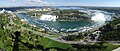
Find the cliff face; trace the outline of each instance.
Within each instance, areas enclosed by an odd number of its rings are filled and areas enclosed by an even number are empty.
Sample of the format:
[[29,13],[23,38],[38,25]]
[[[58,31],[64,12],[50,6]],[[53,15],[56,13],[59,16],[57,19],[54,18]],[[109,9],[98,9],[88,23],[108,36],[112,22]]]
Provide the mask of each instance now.
[[69,16],[63,15],[65,16],[58,16],[57,21],[90,21],[92,19],[90,17],[80,16],[71,16],[73,15]]
[[87,13],[80,12],[77,10],[60,10],[62,11],[53,12],[52,14],[57,16],[58,17],[57,21],[90,21],[91,19]]
[[[53,11],[47,11],[47,12],[45,11],[30,12],[30,13],[28,13],[28,15],[32,15],[36,17],[42,17],[42,20],[51,20],[51,19],[53,20],[52,18],[56,19],[56,21],[90,21],[91,19],[90,16],[87,13],[81,12],[79,10],[53,10]],[[44,14],[44,15],[51,15],[50,17],[49,16],[48,17],[47,16],[43,16],[43,17],[42,16]],[[51,16],[57,16],[55,18]],[[36,14],[35,14],[36,13]],[[48,18],[49,17],[49,18]]]

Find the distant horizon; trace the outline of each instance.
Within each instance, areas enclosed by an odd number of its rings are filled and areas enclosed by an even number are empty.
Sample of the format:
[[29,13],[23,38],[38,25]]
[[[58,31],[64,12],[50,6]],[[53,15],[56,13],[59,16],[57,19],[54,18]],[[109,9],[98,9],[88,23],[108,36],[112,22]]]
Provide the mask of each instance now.
[[0,3],[0,7],[21,7],[34,6],[85,6],[98,7],[120,7],[120,2],[119,4],[120,0],[114,0],[116,1],[112,0],[1,0]]
[[[4,8],[15,7],[113,7],[111,6],[0,6],[0,8]],[[115,7],[114,5],[113,8]],[[119,7],[118,6],[118,8],[119,8]]]

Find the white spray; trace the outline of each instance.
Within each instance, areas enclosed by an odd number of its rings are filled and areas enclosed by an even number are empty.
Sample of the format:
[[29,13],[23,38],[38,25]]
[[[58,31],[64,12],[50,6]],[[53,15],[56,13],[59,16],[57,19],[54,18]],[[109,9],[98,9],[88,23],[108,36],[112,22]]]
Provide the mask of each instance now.
[[56,21],[57,17],[58,16],[48,15],[42,15],[40,19],[40,20],[51,21]]
[[102,13],[96,13],[95,16],[94,16],[90,19],[96,22],[102,21],[106,21],[105,15]]

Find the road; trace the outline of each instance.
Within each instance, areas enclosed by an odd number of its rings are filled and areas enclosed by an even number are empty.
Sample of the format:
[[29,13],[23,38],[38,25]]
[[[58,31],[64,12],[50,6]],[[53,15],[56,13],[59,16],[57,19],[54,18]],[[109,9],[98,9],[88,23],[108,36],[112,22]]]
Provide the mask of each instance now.
[[[62,35],[55,37],[51,37],[52,35],[47,34],[37,31],[35,31],[31,29],[21,26],[21,29],[18,30],[27,30],[33,32],[33,34],[34,34],[46,37],[58,42],[66,43],[71,44],[84,44],[83,40],[86,40],[85,39],[84,37],[84,39],[80,41],[67,41],[62,39],[61,37],[63,36],[67,36],[68,34],[64,33]],[[120,43],[118,43],[115,41],[105,41],[115,45],[120,45]],[[14,25],[18,26],[20,25],[18,25],[13,22],[12,18],[14,18],[15,17],[10,17],[10,24],[14,24]],[[97,41],[98,36],[95,41],[89,41],[92,43],[100,42],[102,41]],[[71,35],[78,35],[78,31],[77,33],[70,34]]]

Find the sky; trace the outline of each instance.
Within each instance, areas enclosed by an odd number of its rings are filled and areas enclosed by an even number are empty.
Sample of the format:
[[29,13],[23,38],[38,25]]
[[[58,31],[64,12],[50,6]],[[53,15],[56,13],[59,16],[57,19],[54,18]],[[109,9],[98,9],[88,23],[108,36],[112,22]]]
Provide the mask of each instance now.
[[17,6],[101,6],[114,7],[120,7],[120,0],[0,0],[0,7],[4,7]]

